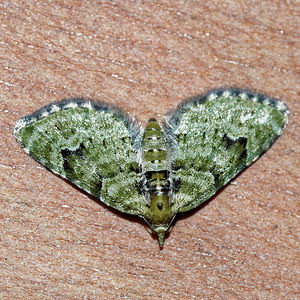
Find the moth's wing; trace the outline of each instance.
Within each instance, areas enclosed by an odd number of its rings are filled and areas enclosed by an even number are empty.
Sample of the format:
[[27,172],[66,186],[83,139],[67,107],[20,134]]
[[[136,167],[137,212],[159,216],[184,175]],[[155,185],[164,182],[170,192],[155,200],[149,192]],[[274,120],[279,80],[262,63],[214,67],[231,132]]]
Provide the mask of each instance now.
[[175,193],[173,197],[173,212],[185,212],[198,206],[207,200],[247,166],[260,157],[281,134],[288,119],[288,110],[285,104],[279,100],[271,99],[266,96],[244,90],[230,89],[210,90],[206,95],[193,97],[181,105],[176,111],[169,113],[166,122],[166,130],[169,141],[173,148],[174,158]]
[[24,147],[25,151],[35,158],[38,162],[56,174],[68,180],[77,186],[113,208],[126,213],[138,215],[143,214],[145,207],[144,200],[136,188],[139,175],[137,160],[137,153],[140,130],[136,123],[127,116],[115,109],[109,107],[105,104],[97,104],[91,101],[85,101],[81,99],[73,99],[55,103],[43,108],[34,114],[19,120],[15,126],[14,133],[19,143]]

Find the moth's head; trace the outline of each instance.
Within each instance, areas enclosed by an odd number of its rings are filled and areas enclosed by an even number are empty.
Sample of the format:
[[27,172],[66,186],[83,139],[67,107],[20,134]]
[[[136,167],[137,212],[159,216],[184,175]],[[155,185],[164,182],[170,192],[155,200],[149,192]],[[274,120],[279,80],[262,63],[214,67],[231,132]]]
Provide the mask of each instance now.
[[176,215],[173,215],[168,221],[167,223],[163,223],[159,224],[155,223],[151,223],[151,221],[150,220],[146,220],[147,222],[150,226],[154,233],[155,232],[157,234],[159,242],[160,247],[163,248],[164,243],[165,235],[169,229]]
[[153,229],[157,234],[159,242],[160,247],[163,248],[165,236],[166,233],[169,228],[169,225],[167,228],[163,226],[159,226],[161,227],[156,227],[158,228]]
[[149,219],[150,218],[143,215],[139,215],[139,217],[140,217],[150,226],[151,230],[157,234],[160,247],[163,248],[165,236],[166,232],[169,230],[170,226],[176,215],[173,215],[173,216],[169,221],[168,223],[153,223],[153,221]]

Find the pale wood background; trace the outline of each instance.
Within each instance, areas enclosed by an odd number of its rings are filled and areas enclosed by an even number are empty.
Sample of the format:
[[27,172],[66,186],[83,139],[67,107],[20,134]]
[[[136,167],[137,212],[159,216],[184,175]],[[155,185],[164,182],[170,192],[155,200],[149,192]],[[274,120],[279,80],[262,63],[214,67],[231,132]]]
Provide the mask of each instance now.
[[[86,1],[13,1],[0,2],[0,145],[1,149],[0,164],[1,179],[0,192],[0,299],[126,299],[299,299],[299,217],[299,154],[300,26],[300,7],[297,1],[268,0],[264,1]],[[99,203],[41,167],[23,152],[12,135],[13,126],[18,119],[53,101],[76,96],[89,97],[121,106],[144,124],[152,116],[159,118],[186,98],[223,85],[252,88],[271,96],[284,99],[291,111],[290,121],[283,135],[261,159],[245,171],[206,205],[178,219],[162,250],[143,222],[120,214]]]

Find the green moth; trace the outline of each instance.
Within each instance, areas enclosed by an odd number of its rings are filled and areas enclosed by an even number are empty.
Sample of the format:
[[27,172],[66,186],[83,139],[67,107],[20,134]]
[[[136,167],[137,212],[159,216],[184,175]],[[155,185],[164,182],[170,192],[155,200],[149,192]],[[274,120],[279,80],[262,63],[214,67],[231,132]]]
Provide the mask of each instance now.
[[281,134],[288,120],[288,109],[282,101],[269,98],[263,95],[245,90],[233,89],[218,89],[189,99],[181,104],[177,109],[169,113],[161,124],[154,119],[150,119],[145,129],[140,128],[137,122],[122,111],[107,104],[81,99],[71,99],[51,104],[31,115],[23,118],[16,123],[14,133],[17,140],[34,159],[54,173],[69,181],[106,204],[122,212],[143,218],[158,236],[162,248],[165,234],[177,214],[191,210],[206,201],[246,167],[259,158]]

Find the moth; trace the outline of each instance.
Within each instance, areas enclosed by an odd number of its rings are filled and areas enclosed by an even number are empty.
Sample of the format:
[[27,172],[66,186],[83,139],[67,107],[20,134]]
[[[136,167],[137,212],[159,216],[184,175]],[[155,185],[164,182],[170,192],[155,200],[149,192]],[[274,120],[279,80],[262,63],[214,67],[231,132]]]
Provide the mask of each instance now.
[[72,183],[116,210],[141,217],[158,236],[160,247],[163,247],[164,237],[176,215],[193,209],[209,199],[222,187],[263,154],[282,133],[287,122],[289,113],[287,107],[282,101],[246,90],[229,88],[208,91],[206,94],[193,97],[180,104],[178,108],[168,113],[161,123],[154,119],[150,119],[145,129],[141,128],[135,120],[118,108],[109,105],[79,98],[65,100],[45,106],[33,114],[23,118],[15,124],[14,135],[25,151],[49,170]]

